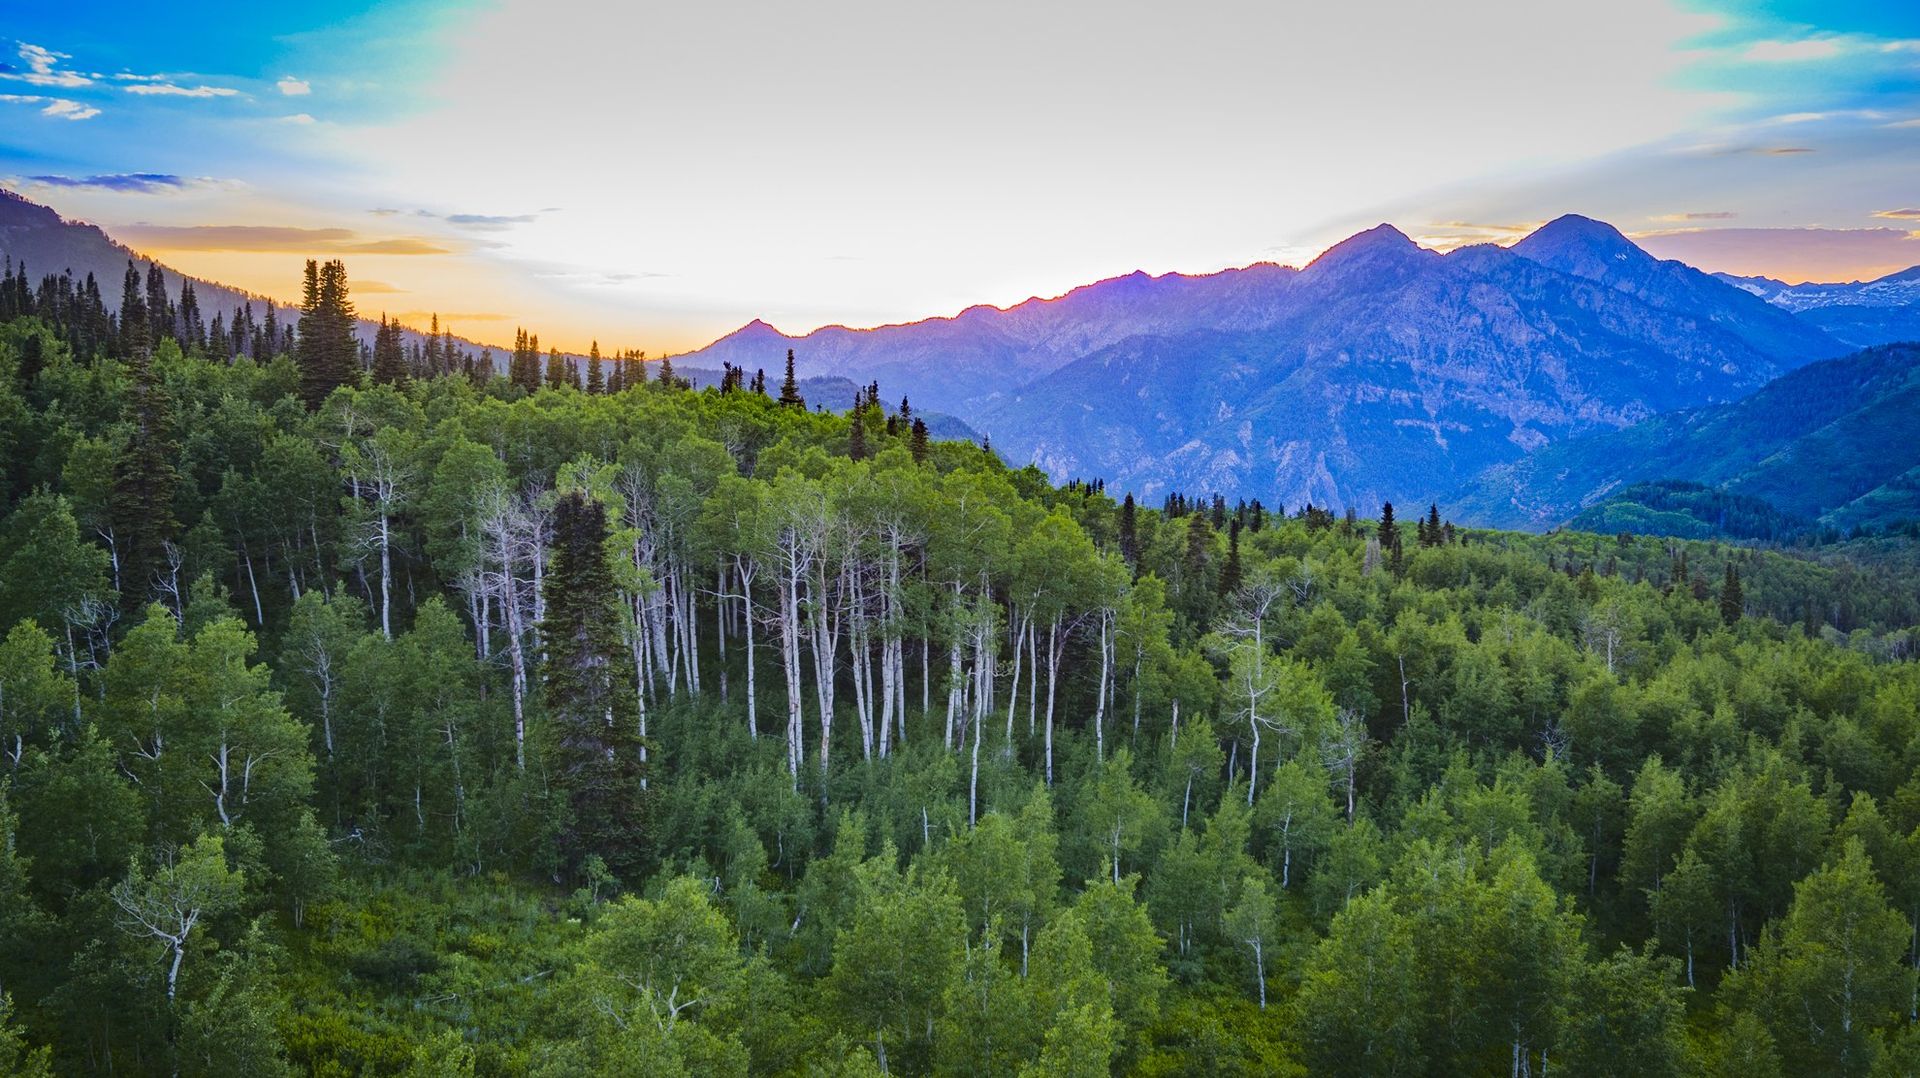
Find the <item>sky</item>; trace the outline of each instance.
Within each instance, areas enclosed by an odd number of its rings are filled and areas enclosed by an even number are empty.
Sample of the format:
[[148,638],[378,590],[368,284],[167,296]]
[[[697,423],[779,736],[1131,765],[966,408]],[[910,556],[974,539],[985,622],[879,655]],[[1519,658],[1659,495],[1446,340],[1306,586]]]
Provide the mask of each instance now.
[[10,6],[0,37],[0,183],[191,274],[292,298],[305,257],[346,259],[359,309],[423,325],[432,312],[468,338],[503,343],[523,324],[553,345],[675,352],[697,347],[758,316],[794,334],[825,324],[876,325],[1013,302],[1136,270],[1204,272],[1261,261],[1301,264],[1348,234],[1387,220],[1430,247],[1509,241],[1562,212],[1608,219],[1655,253],[1712,269],[1800,281],[1866,279],[1920,263],[1920,3],[1656,0],[1168,4],[1127,0],[905,4],[892,0],[666,3],[563,0],[313,0],[298,4],[89,2]]

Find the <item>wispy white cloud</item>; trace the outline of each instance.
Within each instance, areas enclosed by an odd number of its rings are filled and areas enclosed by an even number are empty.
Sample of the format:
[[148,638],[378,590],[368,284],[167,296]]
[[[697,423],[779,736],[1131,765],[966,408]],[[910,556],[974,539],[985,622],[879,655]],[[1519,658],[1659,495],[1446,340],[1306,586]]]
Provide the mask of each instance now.
[[21,42],[17,53],[28,70],[22,72],[6,71],[0,73],[0,77],[41,87],[60,88],[76,88],[92,85],[92,79],[78,72],[61,68],[60,61],[72,58],[68,54],[58,53],[38,45]]
[[40,110],[43,115],[71,121],[88,120],[101,114],[98,108],[68,99],[31,95],[0,94],[0,102],[20,104],[37,104],[42,106]]
[[191,98],[209,98],[237,96],[241,92],[234,88],[203,85],[187,87],[168,82],[139,82],[123,87],[125,92],[145,96],[175,96]]
[[281,117],[279,122],[287,124],[298,125],[311,125],[317,122],[313,116],[305,113],[299,113]]
[[290,75],[282,77],[275,85],[282,95],[289,96],[305,96],[311,94],[311,84],[307,81]]
[[1755,42],[1747,46],[1741,54],[1745,60],[1760,62],[1787,62],[1832,59],[1847,50],[1843,39],[1836,35],[1820,35],[1794,40],[1770,40]]

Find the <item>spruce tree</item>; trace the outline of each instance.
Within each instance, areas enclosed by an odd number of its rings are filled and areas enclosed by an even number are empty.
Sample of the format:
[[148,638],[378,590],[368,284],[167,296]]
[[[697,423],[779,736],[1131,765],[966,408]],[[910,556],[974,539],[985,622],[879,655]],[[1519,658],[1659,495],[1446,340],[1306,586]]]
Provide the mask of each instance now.
[[176,322],[172,305],[167,294],[164,274],[156,264],[149,260],[146,277],[146,303],[151,347],[157,347],[162,338],[177,336]]
[[1138,556],[1137,506],[1134,496],[1129,492],[1124,498],[1119,512],[1118,537],[1120,552],[1129,565],[1137,565]]
[[544,690],[549,725],[550,765],[571,811],[560,841],[567,863],[576,870],[591,856],[597,855],[619,875],[634,879],[645,862],[644,769],[633,691],[618,662],[623,650],[619,618],[613,598],[618,592],[606,549],[608,534],[605,507],[576,491],[564,495],[555,506],[553,521],[554,553],[546,594]]
[[677,381],[670,358],[662,358],[656,380],[666,389],[670,390],[677,387]]
[[1399,543],[1399,533],[1395,520],[1392,502],[1383,503],[1377,531],[1377,538],[1383,551],[1390,550]]
[[344,263],[336,259],[321,265],[309,259],[306,269],[306,280],[296,357],[301,373],[301,396],[310,409],[317,409],[336,388],[353,383],[359,347],[353,337],[354,318]]
[[118,320],[119,347],[122,354],[129,357],[143,350],[150,350],[152,341],[148,329],[147,311],[139,275],[134,263],[129,260],[123,283],[123,294]]
[[566,383],[566,371],[564,363],[560,354],[556,348],[551,348],[548,354],[545,371],[545,384],[550,388],[558,389]]
[[607,389],[601,354],[596,340],[591,342],[586,373],[586,391],[591,394],[605,394]]
[[371,375],[376,383],[387,385],[401,385],[407,380],[408,374],[401,346],[399,325],[388,321],[387,317],[383,314],[375,336],[373,365]]
[[1425,538],[1424,545],[1438,547],[1444,542],[1443,528],[1436,504],[1430,504],[1429,513],[1424,524]]
[[167,545],[179,528],[173,514],[173,497],[178,475],[174,463],[181,451],[172,431],[171,399],[153,367],[151,350],[142,346],[128,356],[131,380],[126,419],[130,429],[127,444],[115,463],[110,505],[120,595],[124,608],[132,612],[145,606],[155,578],[167,564]]
[[849,458],[855,461],[864,460],[868,455],[865,434],[865,423],[864,419],[865,407],[861,399],[857,397],[853,407],[849,413],[849,440],[848,444]]
[[789,349],[787,353],[784,379],[778,401],[782,406],[805,408],[805,399],[799,395],[795,373],[795,363],[793,350]]
[[1227,560],[1221,572],[1218,584],[1219,594],[1224,597],[1233,595],[1241,586],[1243,573],[1241,564],[1240,543],[1241,523],[1236,519],[1231,522],[1229,529],[1229,550]]
[[1723,622],[1730,627],[1740,620],[1744,611],[1744,599],[1742,585],[1737,571],[1730,560],[1726,566],[1720,601],[1720,611]]
[[928,431],[924,420],[916,417],[913,421],[910,439],[910,452],[915,463],[924,463],[930,455],[930,444]]

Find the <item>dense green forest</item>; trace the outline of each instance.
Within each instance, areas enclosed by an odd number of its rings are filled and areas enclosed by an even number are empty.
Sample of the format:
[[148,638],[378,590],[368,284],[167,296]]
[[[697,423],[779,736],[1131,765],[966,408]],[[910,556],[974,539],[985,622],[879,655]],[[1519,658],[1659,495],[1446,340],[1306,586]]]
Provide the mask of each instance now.
[[110,314],[89,287],[7,273],[0,346],[0,1073],[424,1075],[733,1074],[1920,1074],[1920,604],[1910,560],[1799,557],[1761,547],[1571,532],[1542,536],[1460,529],[1433,512],[1278,510],[1181,495],[1153,509],[942,441],[871,387],[843,413],[739,370],[700,392],[628,356],[576,370],[523,335],[508,365],[354,341],[345,269],[314,266],[298,333],[208,333],[148,274]]

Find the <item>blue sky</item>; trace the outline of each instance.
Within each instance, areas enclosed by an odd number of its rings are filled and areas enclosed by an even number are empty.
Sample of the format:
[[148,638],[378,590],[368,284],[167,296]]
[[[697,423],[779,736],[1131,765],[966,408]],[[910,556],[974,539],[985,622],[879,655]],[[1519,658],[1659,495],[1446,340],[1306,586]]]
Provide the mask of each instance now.
[[287,296],[308,254],[346,257],[362,308],[420,321],[435,311],[475,338],[504,339],[521,323],[557,342],[671,350],[698,345],[756,316],[794,332],[825,323],[872,324],[1045,295],[1130,270],[1201,272],[1264,259],[1299,263],[1351,232],[1387,219],[1430,245],[1509,240],[1562,211],[1608,218],[1658,253],[1713,268],[1814,280],[1871,276],[1920,261],[1920,4],[1523,3],[1174,6],[1069,0],[1043,5],[984,0],[963,9],[863,0],[620,6],[574,0],[359,3],[23,5],[10,12],[0,45],[0,182],[195,273]]

